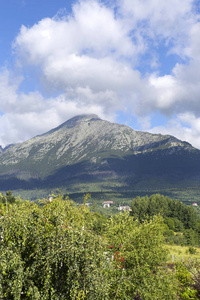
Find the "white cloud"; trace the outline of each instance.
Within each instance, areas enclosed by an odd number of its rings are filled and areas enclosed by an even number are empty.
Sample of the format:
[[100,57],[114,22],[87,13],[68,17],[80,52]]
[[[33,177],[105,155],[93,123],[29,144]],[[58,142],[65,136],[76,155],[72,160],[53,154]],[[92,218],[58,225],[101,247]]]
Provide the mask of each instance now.
[[[199,54],[198,30],[197,17],[193,12],[193,0],[176,0],[176,6],[172,0],[165,2],[155,0],[142,1],[136,0],[119,0],[118,15],[113,10],[96,1],[87,0],[74,5],[72,16],[68,17],[49,19],[44,19],[30,28],[22,27],[20,33],[16,39],[15,48],[22,61],[40,67],[42,72],[42,79],[47,91],[65,93],[73,89],[73,94],[80,88],[85,89],[89,88],[96,96],[101,92],[113,94],[110,101],[102,102],[102,107],[107,107],[111,104],[113,109],[120,109],[124,105],[128,105],[126,101],[132,106],[136,113],[143,114],[158,108],[163,114],[169,114],[187,105],[188,92],[181,76],[189,71],[194,72],[194,67],[191,62],[189,66],[177,64],[173,70],[173,74],[160,77],[154,74],[142,80],[139,72],[133,68],[133,62],[139,58],[139,51],[148,50],[147,44],[149,39],[154,39],[158,45],[160,40],[164,39],[172,44],[172,48],[179,46],[179,51],[182,50],[183,56],[191,56],[194,52]],[[195,98],[198,91],[198,87],[191,86]],[[190,40],[190,47],[184,45]],[[91,102],[88,100],[84,97],[84,103]],[[155,51],[152,59],[155,63]],[[98,102],[98,96],[92,100]],[[196,73],[200,68],[196,66]],[[112,99],[115,94],[115,101]]]
[[[18,66],[31,72],[28,67],[39,69],[40,80],[44,87],[43,94],[37,90],[26,93],[20,90],[20,83],[22,78],[12,81],[9,72],[5,71],[0,74],[0,111],[5,112],[0,118],[0,126],[4,128],[0,134],[0,143],[4,144],[23,140],[32,136],[46,131],[77,114],[84,113],[95,113],[110,120],[114,120],[116,111],[127,110],[137,117],[143,129],[151,128],[150,113],[158,110],[163,114],[169,117],[177,114],[176,122],[168,122],[167,131],[192,141],[200,134],[198,127],[200,114],[200,103],[199,99],[200,91],[200,44],[199,40],[200,28],[198,17],[193,8],[194,0],[170,0],[166,1],[152,0],[118,0],[116,6],[112,3],[114,7],[107,7],[99,1],[91,0],[85,0],[74,4],[71,16],[45,18],[30,28],[22,26],[14,44],[14,51],[18,60]],[[141,62],[145,55],[150,53],[152,66],[157,68],[162,67],[158,51],[160,44],[170,54],[175,53],[182,59],[173,68],[172,73],[161,76],[157,73],[142,75],[139,69]],[[194,116],[194,122],[187,123],[186,116]],[[163,127],[151,129],[165,131]]]
[[[113,96],[111,92],[100,93],[97,95],[93,94],[89,88],[83,89],[78,87],[77,91],[72,90],[55,97],[45,98],[38,92],[31,92],[27,94],[17,92],[21,81],[15,82],[12,81],[7,70],[4,70],[0,75],[0,108],[3,112],[0,116],[0,145],[5,146],[12,143],[23,141],[36,135],[41,134],[59,125],[75,115],[87,113],[97,113],[100,117],[108,119],[112,121],[114,120],[115,116],[110,110],[104,110],[101,104],[101,101],[109,101]],[[98,96],[99,103],[94,103],[93,99]]]
[[139,90],[143,88],[143,84],[138,71],[133,69],[129,60],[133,61],[132,57],[136,60],[139,50],[130,38],[129,33],[125,28],[121,19],[116,19],[114,11],[106,7],[95,1],[83,1],[73,7],[73,16],[59,19],[44,19],[37,24],[30,28],[22,27],[20,33],[16,39],[15,44],[15,49],[22,63],[41,67],[42,81],[48,93],[59,93],[67,95],[65,101],[70,102],[72,96],[75,103],[81,103],[87,107],[92,105],[101,107],[101,110],[105,112],[122,109],[127,100],[134,99],[136,94],[140,94]]
[[199,140],[200,134],[200,117],[196,118],[193,114],[189,113],[184,113],[186,114],[181,114],[176,117],[174,117],[164,126],[157,126],[153,128],[149,129],[149,132],[155,133],[159,133],[167,135],[172,135],[183,141],[185,141],[189,142],[193,146],[200,149],[200,138]]
[[18,87],[19,83],[19,81],[15,79],[13,80],[12,80],[9,72],[5,68],[1,70],[0,71],[0,111],[10,111],[8,110],[12,109],[12,105],[16,100],[16,91]]
[[73,53],[79,56],[86,54],[92,57],[104,57],[111,54],[117,57],[134,55],[138,51],[132,43],[127,31],[123,28],[123,23],[119,20],[115,19],[114,13],[111,9],[107,8],[96,1],[82,1],[73,7],[73,15],[70,17],[64,17],[60,19],[55,18],[53,19],[47,18],[42,20],[37,24],[30,28],[22,26],[20,33],[16,39],[15,45],[19,51],[20,54],[29,62],[33,64],[44,63],[50,58],[60,59],[64,59],[69,55]]
[[[65,95],[62,95],[57,98],[45,100],[40,96],[41,100],[40,103],[38,100],[38,107],[33,108],[26,111],[23,105],[24,101],[21,102],[21,97],[18,98],[13,111],[0,115],[0,125],[1,129],[0,136],[0,145],[5,146],[8,144],[13,143],[20,142],[30,138],[36,135],[41,134],[59,125],[75,115],[87,113],[97,113],[100,117],[108,119],[113,120],[115,115],[112,115],[103,111],[101,106],[93,104],[88,107],[79,105],[73,101],[65,101]],[[25,102],[29,102],[29,95],[25,96],[24,94]],[[49,101],[47,106],[46,101]]]
[[166,43],[173,41],[174,47],[180,56],[180,51],[183,46],[187,45],[188,34],[192,24],[196,23],[197,17],[194,13],[193,8],[194,0],[170,0],[166,1],[154,0],[118,0],[120,13],[121,13],[129,26],[136,31],[140,33],[140,35],[145,39],[148,35],[148,38],[153,39],[155,43],[159,44],[159,39],[164,39]]
[[69,88],[73,88],[90,86],[91,89],[96,92],[99,91],[113,90],[117,92],[133,89],[133,87],[137,88],[138,83],[140,79],[140,75],[139,72],[133,70],[127,65],[116,61],[109,57],[98,59],[87,56],[86,55],[78,56],[76,54],[72,54],[64,59],[48,60],[48,61],[43,70],[47,86],[49,83],[56,88],[63,91]]
[[149,82],[153,89],[154,89],[155,97],[154,101],[150,101],[149,103],[152,107],[152,109],[159,109],[163,113],[167,114],[180,113],[190,112],[198,116],[200,115],[200,84],[199,86],[200,78],[200,45],[198,37],[200,36],[200,24],[195,24],[191,29],[191,42],[185,51],[190,58],[187,64],[176,64],[173,70],[171,75],[160,76],[152,75],[149,78]]
[[140,80],[140,75],[138,71],[132,69],[127,59],[137,58],[139,50],[132,41],[127,30],[123,28],[123,23],[120,19],[116,19],[113,11],[106,7],[95,1],[83,1],[73,7],[73,16],[60,19],[44,19],[37,24],[30,28],[22,27],[20,33],[16,39],[15,45],[15,49],[21,59],[21,62],[39,66],[42,72],[42,80],[48,92],[54,91],[65,92],[69,89],[76,89],[80,87],[84,88],[89,87],[94,93],[112,91],[121,95],[128,90],[136,89]]

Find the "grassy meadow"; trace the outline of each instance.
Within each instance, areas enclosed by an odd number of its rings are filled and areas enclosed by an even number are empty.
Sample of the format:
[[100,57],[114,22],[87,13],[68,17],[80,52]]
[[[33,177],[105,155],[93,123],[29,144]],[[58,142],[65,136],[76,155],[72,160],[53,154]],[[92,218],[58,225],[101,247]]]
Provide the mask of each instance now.
[[168,258],[167,262],[171,263],[172,261],[173,263],[173,255],[174,257],[174,263],[182,261],[184,262],[191,261],[195,261],[200,262],[200,248],[198,247],[192,247],[192,250],[193,248],[195,252],[194,254],[190,253],[191,246],[170,245],[169,245],[165,245],[165,247],[168,251]]

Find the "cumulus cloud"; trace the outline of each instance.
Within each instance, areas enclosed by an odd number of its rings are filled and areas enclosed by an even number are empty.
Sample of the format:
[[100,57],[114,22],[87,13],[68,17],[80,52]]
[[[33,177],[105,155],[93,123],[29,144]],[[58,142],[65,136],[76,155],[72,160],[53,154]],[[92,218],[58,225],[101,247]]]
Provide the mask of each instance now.
[[184,113],[186,114],[181,114],[177,116],[170,119],[165,126],[156,126],[150,129],[149,132],[154,133],[159,133],[167,135],[172,135],[178,138],[183,141],[187,141],[195,147],[200,149],[200,138],[199,140],[200,132],[200,117],[196,117],[191,113]]
[[148,44],[149,40],[145,39],[148,37],[151,41],[152,40],[158,45],[161,39],[164,39],[166,44],[172,43],[174,51],[175,51],[180,55],[182,51],[182,48],[186,46],[191,26],[197,21],[198,17],[194,12],[194,0],[171,0],[167,1],[151,0],[118,0],[119,6],[119,12],[123,17],[125,21],[130,27],[136,31],[137,37],[139,32],[140,39],[144,39],[144,42]]
[[83,1],[73,7],[73,15],[70,17],[64,17],[60,19],[44,19],[31,28],[22,27],[20,33],[16,39],[15,45],[15,49],[23,63],[28,63],[40,67],[42,72],[42,79],[48,91],[52,89],[62,92],[69,89],[81,87],[85,88],[89,86],[91,90],[98,93],[100,91],[114,91],[120,93],[137,87],[140,75],[138,71],[131,68],[129,59],[136,58],[140,50],[132,41],[129,35],[129,31],[125,29],[121,20],[115,18],[114,11],[106,7],[95,1]]
[[47,59],[52,57],[56,59],[61,58],[65,59],[70,54],[75,53],[80,56],[85,53],[93,57],[104,57],[111,54],[116,57],[126,57],[137,53],[139,49],[136,48],[128,34],[129,33],[124,27],[122,22],[115,18],[114,11],[95,1],[83,1],[73,6],[73,11],[72,16],[51,19],[49,18],[44,19],[30,28],[23,26],[21,28],[20,33],[16,39],[16,45],[21,55],[33,64],[45,63]]
[[187,54],[189,59],[187,63],[183,64],[177,63],[173,69],[171,75],[160,76],[152,75],[149,78],[149,84],[153,87],[156,96],[154,102],[150,101],[150,105],[152,105],[163,113],[182,113],[189,112],[199,117],[200,113],[200,97],[199,99],[200,91],[200,84],[199,86],[200,78],[200,45],[198,37],[200,36],[200,24],[196,24],[191,27],[191,36],[190,34],[191,41],[190,46],[184,49]]
[[[104,112],[101,105],[97,103],[94,103],[93,98],[95,97],[89,88],[85,89],[79,88],[76,92],[72,91],[58,95],[57,97],[53,97],[47,98],[42,96],[38,91],[25,94],[18,91],[21,80],[14,81],[10,78],[10,74],[7,70],[3,70],[0,74],[0,109],[2,112],[0,116],[0,126],[1,130],[0,135],[0,145],[5,146],[9,144],[23,141],[36,135],[41,134],[59,125],[75,115],[87,113],[92,113],[96,112],[100,117],[113,121],[116,116],[109,111]],[[100,93],[98,96],[100,102],[112,97],[111,93]],[[91,102],[88,106],[85,105],[84,98]]]
[[[19,77],[13,81],[10,72],[5,70],[0,73],[0,109],[3,113],[0,117],[0,125],[4,129],[0,135],[0,145],[20,141],[50,129],[58,125],[74,115],[82,113],[97,113],[102,117],[113,121],[119,111],[126,111],[138,118],[141,128],[150,129],[156,131],[174,133],[178,137],[193,141],[200,133],[200,103],[199,99],[200,91],[200,44],[199,40],[200,30],[199,17],[194,7],[195,1],[191,0],[171,0],[167,1],[151,0],[119,0],[109,6],[95,0],[81,0],[73,5],[71,14],[42,19],[30,28],[23,25],[13,45],[13,49],[17,60],[17,67],[30,72],[35,68],[43,90],[39,91],[35,89],[26,93],[20,89],[20,84],[27,78]],[[159,75],[159,69],[163,64],[158,51],[159,47],[164,47],[166,55],[177,55],[179,62],[175,64],[169,74]],[[156,127],[152,128],[150,114],[156,110],[172,119],[167,125],[166,129],[162,127]],[[150,55],[151,59],[149,63],[155,71],[144,75],[141,65],[145,62],[145,57]]]

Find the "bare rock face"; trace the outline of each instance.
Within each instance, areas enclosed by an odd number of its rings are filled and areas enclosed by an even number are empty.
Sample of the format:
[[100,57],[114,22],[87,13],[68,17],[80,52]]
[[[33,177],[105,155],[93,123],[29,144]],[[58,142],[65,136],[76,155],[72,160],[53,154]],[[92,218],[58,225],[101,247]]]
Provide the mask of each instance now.
[[192,147],[189,143],[183,142],[170,135],[151,134],[146,132],[136,131],[127,126],[109,122],[101,119],[96,115],[83,115],[77,116],[69,120],[58,127],[42,135],[33,138],[25,142],[14,145],[9,147],[2,152],[0,148],[0,186],[6,182],[13,182],[13,180],[19,180],[22,188],[25,183],[29,182],[30,186],[40,184],[46,185],[50,182],[54,182],[58,185],[68,184],[68,181],[73,179],[80,184],[85,177],[84,181],[93,180],[101,180],[102,177],[111,179],[128,181],[132,178],[132,182],[146,178],[150,176],[156,178],[161,176],[166,179],[174,177],[180,180],[188,174],[198,177],[200,168],[200,151]]

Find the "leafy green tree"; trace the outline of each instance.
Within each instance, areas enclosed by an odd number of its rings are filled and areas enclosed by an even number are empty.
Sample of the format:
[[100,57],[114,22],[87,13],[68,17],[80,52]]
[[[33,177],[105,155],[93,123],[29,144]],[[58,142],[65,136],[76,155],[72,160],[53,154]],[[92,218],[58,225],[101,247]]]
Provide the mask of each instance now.
[[141,222],[147,218],[149,210],[148,208],[149,204],[149,198],[147,196],[140,198],[142,197],[136,196],[138,197],[134,198],[131,204],[131,215],[138,219],[139,219],[140,223]]
[[192,229],[186,229],[184,232],[184,237],[186,241],[187,246],[188,245],[197,246],[199,243],[199,237],[197,232],[196,232]]
[[[108,263],[104,258],[103,244],[99,235],[92,231],[92,226],[93,215],[85,205],[78,208],[68,199],[64,201],[59,196],[50,203],[47,203],[41,206],[26,201],[22,203],[13,204],[9,210],[0,220],[0,227],[2,230],[2,235],[0,243],[0,253],[2,253],[0,264],[1,275],[0,278],[0,287],[2,299],[69,299],[106,299],[106,295],[108,290],[108,285],[102,271]],[[103,283],[104,289],[101,288]]]
[[184,264],[180,263],[176,264],[176,276],[179,282],[180,292],[179,292],[181,300],[182,299],[199,299],[195,297],[198,295],[197,294],[197,289],[196,291],[193,287],[194,283],[191,272],[188,269]]
[[149,222],[145,221],[141,224],[132,217],[127,213],[121,213],[121,214],[111,217],[107,224],[105,233],[110,253],[114,258],[113,262],[115,269],[110,274],[111,287],[110,294],[110,299],[132,299],[138,295],[143,299],[164,299],[176,299],[176,281],[172,273],[168,273],[161,267],[161,263],[166,260],[166,251],[163,246],[163,237],[162,233],[164,226],[161,218],[159,217],[155,218]]
[[8,203],[12,203],[11,204],[15,202],[16,199],[15,198],[12,193],[12,191],[7,191],[6,194],[6,198]]
[[174,223],[175,227],[175,231],[178,232],[183,232],[184,230],[184,226],[182,222],[177,218],[173,218]]
[[172,218],[165,218],[164,223],[165,221],[165,223],[168,227],[169,229],[174,231],[175,230],[175,226],[174,219]]
[[[155,194],[148,197],[137,197],[132,201],[131,208],[131,215],[138,219],[141,223],[145,220],[151,220],[155,215],[160,214],[163,216],[165,224],[167,225],[169,229],[178,232],[184,232],[186,229],[185,238],[178,238],[174,237],[171,241],[173,243],[184,243],[188,244],[191,240],[192,245],[200,245],[200,233],[197,216],[196,212],[192,206],[185,206],[182,202],[178,200],[174,200],[159,194]],[[170,242],[170,237],[171,236],[167,235],[167,242]],[[188,230],[194,230],[192,231],[186,231]],[[192,232],[196,230],[196,233]],[[199,237],[198,239],[197,234]]]
[[102,215],[91,211],[84,203],[77,207],[67,196],[64,200],[61,195],[55,195],[51,201],[43,201],[39,204],[18,200],[9,205],[9,209],[1,212],[0,225],[0,251],[1,255],[0,266],[0,298],[6,300],[32,299],[45,300],[81,300],[134,299],[156,300],[161,299],[177,299],[177,290],[176,279],[173,274],[162,267],[162,263],[166,260],[166,253],[163,243],[163,232],[166,228],[161,217],[152,217],[147,221],[141,223],[127,212],[118,214],[106,220]]

